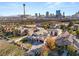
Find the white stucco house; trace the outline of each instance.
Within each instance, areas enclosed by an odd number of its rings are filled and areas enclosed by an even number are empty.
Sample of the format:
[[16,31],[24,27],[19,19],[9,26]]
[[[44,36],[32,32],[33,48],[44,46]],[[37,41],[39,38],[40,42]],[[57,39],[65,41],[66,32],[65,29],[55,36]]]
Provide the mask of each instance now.
[[48,29],[48,33],[52,36],[58,36],[62,34],[62,29]]
[[73,41],[74,37],[71,33],[70,35],[67,31],[61,34],[61,35],[57,37],[56,44],[59,46],[72,45],[74,40]]
[[34,34],[40,35],[44,35],[45,34],[49,32],[43,28],[39,27],[36,27],[34,30]]

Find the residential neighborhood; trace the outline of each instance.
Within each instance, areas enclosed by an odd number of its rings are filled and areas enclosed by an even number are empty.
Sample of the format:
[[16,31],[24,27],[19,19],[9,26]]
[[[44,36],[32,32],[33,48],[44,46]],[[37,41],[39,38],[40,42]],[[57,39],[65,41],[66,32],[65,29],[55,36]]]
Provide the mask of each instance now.
[[[29,55],[33,56],[36,55],[41,55],[39,56],[43,55],[44,52],[41,52],[44,46],[46,48],[45,55],[57,55],[55,56],[60,55],[64,56],[63,55],[63,54],[68,55],[73,55],[73,52],[76,56],[77,55],[79,54],[79,41],[78,34],[79,36],[78,31],[79,27],[78,25],[74,23],[74,24],[70,26],[71,22],[69,24],[65,25],[65,22],[63,26],[60,26],[63,24],[55,24],[55,26],[51,27],[50,27],[46,29],[43,27],[38,26],[34,25],[20,25],[22,26],[8,25],[9,26],[5,25],[0,25],[0,34],[1,32],[0,36],[0,40],[3,40],[9,43],[10,44],[11,44],[15,45],[19,47],[26,52],[23,54],[28,56]],[[50,52],[51,50],[52,54]],[[50,24],[49,26],[51,26]],[[64,28],[65,27],[67,28]],[[74,32],[76,33],[73,33]],[[68,47],[69,46],[71,47]]]
[[[51,3],[56,5],[56,7],[52,5],[53,6],[49,8],[48,6],[51,4],[44,2],[37,3],[39,2],[34,3],[36,2],[20,3],[22,2],[15,3],[15,2],[11,4],[12,3],[7,2],[9,3],[1,3],[0,1],[0,12],[1,10],[0,15],[0,56],[79,56],[79,7],[78,9],[79,3],[76,3],[72,5],[71,1],[70,3],[66,2],[65,4],[65,2],[59,3],[60,5],[53,3]],[[22,11],[23,13],[20,12]],[[6,6],[6,10],[5,8]],[[19,9],[20,8],[22,9]]]

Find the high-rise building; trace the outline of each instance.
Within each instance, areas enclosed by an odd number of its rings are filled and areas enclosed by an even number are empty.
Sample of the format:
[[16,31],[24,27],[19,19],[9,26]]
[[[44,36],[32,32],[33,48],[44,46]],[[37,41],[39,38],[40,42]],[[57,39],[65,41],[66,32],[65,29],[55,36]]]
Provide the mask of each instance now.
[[35,13],[35,17],[39,16],[37,15],[39,14]]
[[47,10],[46,15],[46,17],[49,17],[49,12]]
[[56,10],[56,17],[61,17],[61,13],[60,10]]
[[63,12],[63,19],[65,16],[65,12]]
[[50,17],[53,18],[55,17],[55,15],[50,13]]
[[41,17],[40,13],[39,12],[39,17]]
[[54,16],[52,15],[54,14],[50,14],[50,17]]

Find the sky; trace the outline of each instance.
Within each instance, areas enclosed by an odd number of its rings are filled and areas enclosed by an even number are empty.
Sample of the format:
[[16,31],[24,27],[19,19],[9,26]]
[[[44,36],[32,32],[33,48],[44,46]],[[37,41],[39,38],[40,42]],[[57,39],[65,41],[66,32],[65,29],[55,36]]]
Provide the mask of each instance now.
[[27,4],[26,5],[25,7],[26,7],[25,11],[26,9],[26,14],[33,15],[36,13],[44,14],[45,16],[46,11],[49,11],[49,13],[56,14],[56,10],[61,10],[61,13],[65,12],[66,17],[67,16],[72,15],[79,11],[79,2],[0,2],[0,16],[5,16],[18,15],[22,15],[23,13],[23,3]]

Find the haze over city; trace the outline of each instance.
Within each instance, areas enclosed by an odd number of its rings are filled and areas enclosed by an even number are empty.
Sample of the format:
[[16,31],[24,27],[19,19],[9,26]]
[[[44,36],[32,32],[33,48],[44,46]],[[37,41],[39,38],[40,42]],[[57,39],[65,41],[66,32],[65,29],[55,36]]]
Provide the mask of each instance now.
[[23,13],[23,3],[27,6],[24,7],[26,7],[25,11],[26,9],[26,14],[32,15],[36,15],[34,14],[37,13],[44,14],[45,16],[46,11],[48,11],[53,14],[57,13],[56,12],[56,10],[61,10],[61,13],[65,12],[66,17],[67,16],[72,15],[79,11],[79,3],[78,2],[0,2],[0,16],[5,16],[18,15],[22,15]]

